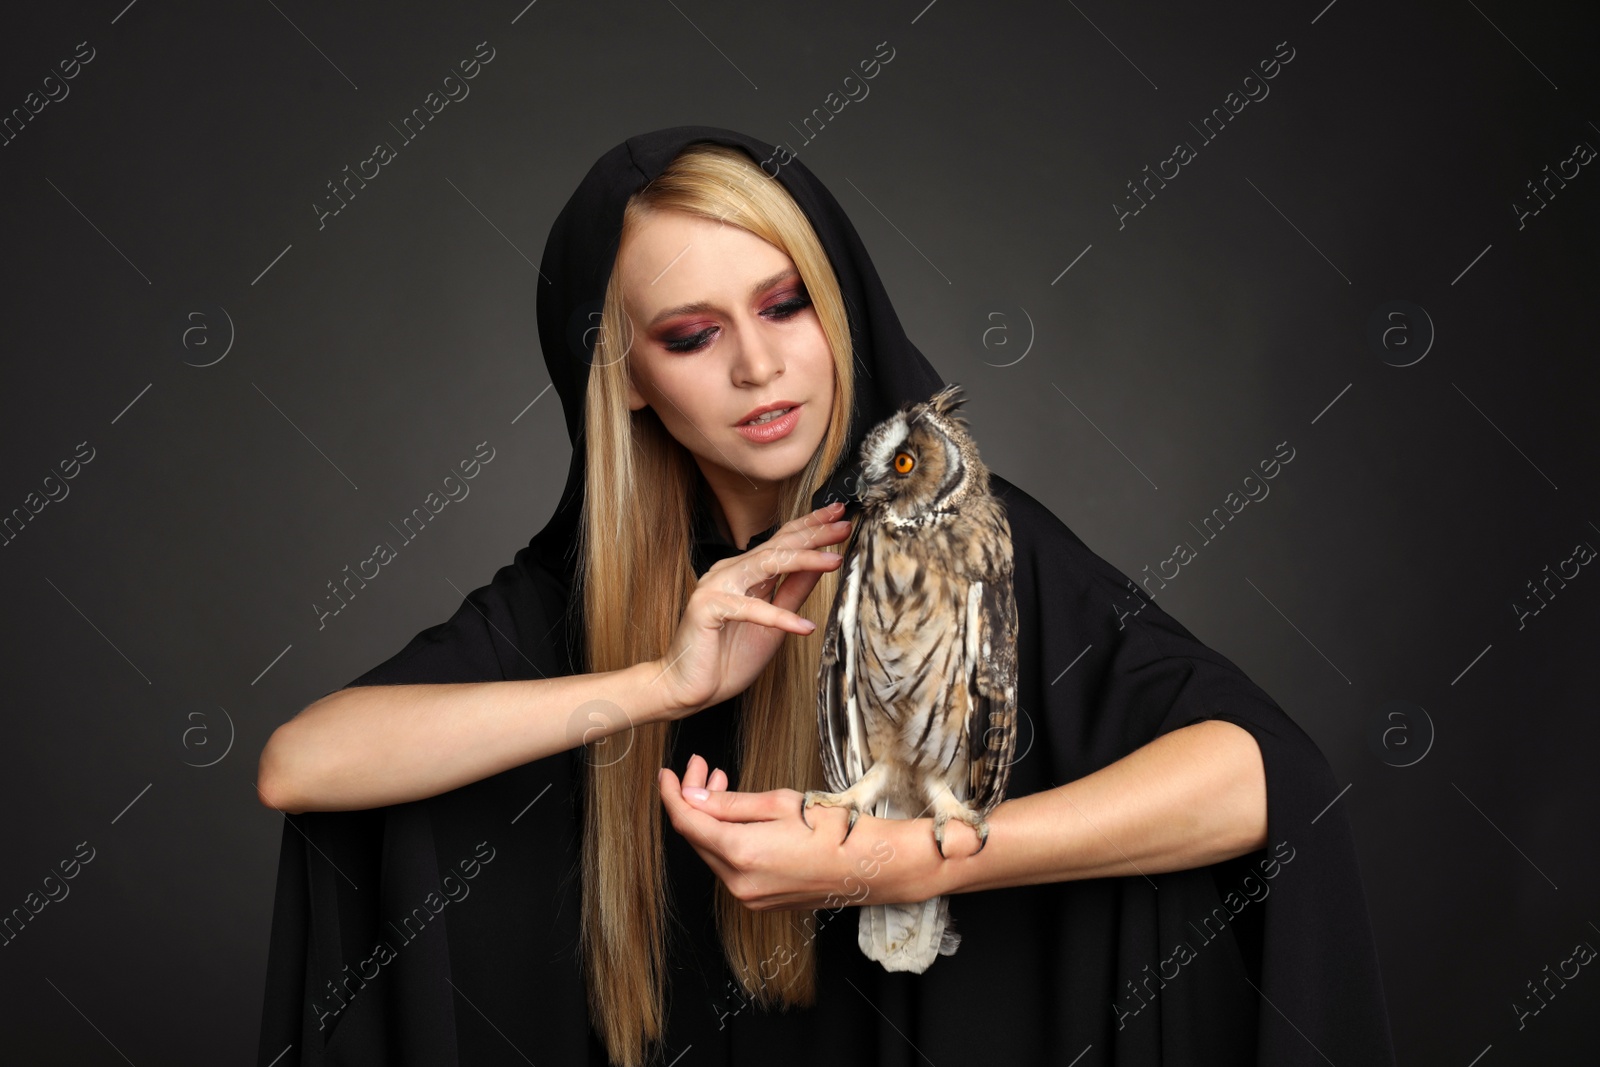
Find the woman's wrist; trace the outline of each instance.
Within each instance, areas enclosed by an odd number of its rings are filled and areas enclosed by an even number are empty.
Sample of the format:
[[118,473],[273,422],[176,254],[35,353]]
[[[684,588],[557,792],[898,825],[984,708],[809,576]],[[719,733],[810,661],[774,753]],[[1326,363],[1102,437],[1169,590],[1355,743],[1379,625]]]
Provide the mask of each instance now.
[[944,856],[940,855],[933,836],[934,821],[931,817],[882,819],[863,814],[846,842],[848,875],[867,889],[864,895],[856,885],[847,886],[846,896],[861,904],[913,903],[962,891],[962,864],[978,849],[976,834],[963,824],[952,821],[946,828]]
[[665,666],[660,660],[646,660],[618,672],[619,677],[623,682],[623,700],[619,701],[629,718],[631,726],[651,723],[676,720],[696,710],[678,700],[665,679]]
[[[885,899],[877,902],[893,902],[888,894],[905,902],[919,901],[966,891],[964,875],[971,871],[972,857],[977,854],[979,846],[976,831],[954,819],[946,824],[942,856],[934,838],[934,820],[930,816],[909,819],[878,820],[872,829],[880,831],[874,837],[885,839],[894,851],[894,859],[886,865],[893,871],[884,887]],[[985,856],[994,843],[992,839],[985,848]],[[862,823],[856,830],[867,829]]]

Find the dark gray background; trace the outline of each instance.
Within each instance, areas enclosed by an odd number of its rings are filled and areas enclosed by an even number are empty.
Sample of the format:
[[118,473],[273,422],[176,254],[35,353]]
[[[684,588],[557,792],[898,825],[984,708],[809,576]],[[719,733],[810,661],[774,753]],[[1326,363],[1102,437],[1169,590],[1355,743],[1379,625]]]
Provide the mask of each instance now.
[[[40,1064],[239,1063],[254,1053],[282,818],[259,805],[252,782],[271,729],[445,617],[545,522],[570,453],[536,340],[535,269],[551,219],[598,155],[630,134],[679,123],[719,124],[792,145],[852,215],[911,336],[948,380],[963,382],[983,455],[1131,577],[1189,542],[1199,553],[1159,595],[1165,607],[1258,680],[1323,747],[1355,824],[1402,1063],[1544,1064],[1595,1055],[1600,976],[1591,964],[1520,1031],[1511,1004],[1581,941],[1600,947],[1592,662],[1600,581],[1589,566],[1520,629],[1512,604],[1581,542],[1599,545],[1592,361],[1600,175],[1591,163],[1521,228],[1512,205],[1581,141],[1598,148],[1594,23],[1573,23],[1573,6],[1482,0],[1427,4],[1063,5],[642,3],[223,5],[111,1],[5,16],[0,111],[17,107],[85,40],[97,55],[0,153],[7,273],[0,513],[10,513],[84,440],[96,456],[0,553],[7,729],[0,770],[6,840],[0,913],[18,906],[83,841],[96,857],[0,954],[4,1055]],[[314,604],[483,440],[496,458],[351,604],[319,630]],[[314,203],[484,41],[495,59],[321,231]],[[1285,440],[1296,456],[1212,543],[1194,527]],[[1211,144],[1196,125],[1286,40],[1296,56]],[[1121,229],[1112,206],[1181,139],[1197,146],[1194,160]],[[885,40],[895,58],[808,143],[797,128]],[[1368,320],[1390,301],[1408,301],[1407,348],[1369,345]]]

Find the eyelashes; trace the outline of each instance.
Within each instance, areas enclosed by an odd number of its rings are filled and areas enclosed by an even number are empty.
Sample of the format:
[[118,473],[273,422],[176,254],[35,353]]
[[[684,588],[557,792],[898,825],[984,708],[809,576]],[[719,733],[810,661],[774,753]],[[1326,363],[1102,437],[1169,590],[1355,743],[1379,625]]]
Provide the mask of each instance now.
[[[697,351],[705,346],[718,328],[710,327],[687,337],[671,339],[662,343],[669,352],[682,353]],[[787,320],[812,304],[808,294],[802,293],[792,298],[774,305],[763,311],[762,315],[781,321]]]

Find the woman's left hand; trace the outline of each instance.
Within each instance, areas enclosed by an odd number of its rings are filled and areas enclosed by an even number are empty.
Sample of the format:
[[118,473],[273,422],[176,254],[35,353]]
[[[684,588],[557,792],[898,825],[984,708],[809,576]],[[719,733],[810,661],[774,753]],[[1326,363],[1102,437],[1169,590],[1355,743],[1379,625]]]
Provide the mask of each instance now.
[[[837,909],[845,906],[923,901],[939,893],[932,883],[938,860],[931,834],[932,820],[888,820],[862,814],[846,839],[848,813],[845,809],[814,806],[805,813],[811,828],[800,817],[802,793],[788,788],[752,794],[730,791],[724,771],[710,771],[702,757],[692,755],[682,781],[667,767],[658,776],[661,794],[673,827],[685,837],[737,899],[752,911]],[[911,845],[903,833],[921,823],[929,828],[924,850]]]

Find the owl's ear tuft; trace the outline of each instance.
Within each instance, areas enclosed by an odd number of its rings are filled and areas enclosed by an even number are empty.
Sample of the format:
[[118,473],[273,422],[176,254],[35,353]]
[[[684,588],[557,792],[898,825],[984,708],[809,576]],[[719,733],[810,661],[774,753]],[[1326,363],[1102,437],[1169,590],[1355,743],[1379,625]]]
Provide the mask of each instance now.
[[932,396],[928,402],[931,408],[940,415],[948,416],[964,423],[964,419],[957,411],[967,400],[962,387],[959,383],[949,383]]

